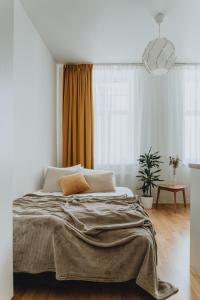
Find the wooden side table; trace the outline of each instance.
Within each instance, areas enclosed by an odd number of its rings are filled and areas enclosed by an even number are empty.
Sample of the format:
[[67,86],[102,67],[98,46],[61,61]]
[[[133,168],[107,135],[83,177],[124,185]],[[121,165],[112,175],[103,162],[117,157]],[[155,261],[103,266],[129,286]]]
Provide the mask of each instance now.
[[165,190],[171,192],[175,193],[174,194],[174,203],[175,213],[176,211],[176,193],[180,191],[182,191],[183,199],[184,203],[184,207],[186,207],[186,200],[185,191],[186,185],[170,185],[164,184],[166,185],[157,185],[158,189],[157,194],[156,209],[158,207],[158,203],[161,189],[162,190]]

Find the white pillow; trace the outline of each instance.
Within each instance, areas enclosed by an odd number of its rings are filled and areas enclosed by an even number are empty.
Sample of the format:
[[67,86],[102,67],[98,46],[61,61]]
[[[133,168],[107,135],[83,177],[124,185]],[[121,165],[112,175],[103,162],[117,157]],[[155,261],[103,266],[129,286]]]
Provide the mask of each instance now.
[[113,173],[114,174],[111,170],[105,170],[95,169],[91,169],[83,168],[82,166],[81,173],[84,175],[99,174],[109,173]]
[[87,169],[83,167],[82,166],[81,172],[84,176],[87,175],[102,174],[106,174],[110,173],[108,174],[112,173],[113,175],[113,185],[116,186],[116,180],[114,172],[112,170],[108,170],[92,169]]
[[84,176],[87,182],[90,187],[85,193],[107,192],[115,192],[115,183],[114,176],[113,172],[108,172],[108,171],[106,172],[101,172],[103,173],[97,172],[92,172],[89,174],[84,174]]
[[57,192],[61,191],[58,181],[60,177],[73,174],[81,171],[82,169],[81,165],[75,165],[75,166],[64,168],[50,167],[50,165],[47,169],[46,173],[43,187],[42,191],[45,192]]

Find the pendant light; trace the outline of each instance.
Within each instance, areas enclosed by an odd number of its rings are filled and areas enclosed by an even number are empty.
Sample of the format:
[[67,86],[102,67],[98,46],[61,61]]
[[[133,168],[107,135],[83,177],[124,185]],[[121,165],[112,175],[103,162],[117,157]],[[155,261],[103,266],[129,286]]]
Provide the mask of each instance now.
[[166,38],[161,38],[160,35],[160,26],[163,21],[164,17],[164,13],[159,13],[155,16],[155,20],[158,24],[159,28],[159,34],[158,38],[155,39],[150,41],[146,47],[142,57],[143,63],[145,67],[148,72],[154,75],[161,75],[167,73],[171,68],[175,62],[176,58],[175,53],[175,47],[171,41]]

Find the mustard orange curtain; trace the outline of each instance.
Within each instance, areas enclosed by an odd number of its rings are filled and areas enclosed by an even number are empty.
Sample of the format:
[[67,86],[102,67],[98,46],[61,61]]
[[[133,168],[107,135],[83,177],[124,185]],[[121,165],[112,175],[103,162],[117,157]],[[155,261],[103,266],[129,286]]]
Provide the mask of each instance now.
[[63,82],[63,166],[70,166],[81,163],[85,168],[93,168],[94,161],[93,156],[93,110],[92,87],[92,64],[81,64],[79,65],[64,65]]

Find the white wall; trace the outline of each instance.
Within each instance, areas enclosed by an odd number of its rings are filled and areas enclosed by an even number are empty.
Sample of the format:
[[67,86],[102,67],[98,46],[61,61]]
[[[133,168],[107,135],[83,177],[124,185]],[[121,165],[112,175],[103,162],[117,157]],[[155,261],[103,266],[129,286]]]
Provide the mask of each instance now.
[[56,66],[55,62],[47,48],[25,12],[21,4],[16,0],[15,2],[14,25],[14,76],[15,98],[15,127],[14,131],[15,139],[15,159],[14,163],[15,197],[25,193],[33,191],[41,187],[42,179],[44,168],[48,165],[56,165]]
[[13,294],[13,285],[12,280],[13,276],[12,263],[12,200],[16,197],[27,192],[34,190],[40,187],[43,171],[46,166],[50,164],[56,164],[56,65],[51,55],[38,34],[18,1],[10,0],[0,0],[0,39],[1,43],[0,52],[0,138],[1,142],[0,153],[0,300],[10,300]]
[[10,300],[13,294],[12,283],[12,214],[11,210],[12,196],[12,182],[13,160],[13,98],[12,65],[12,52],[13,30],[13,0],[0,0],[0,39],[1,43],[0,50],[0,139],[1,143],[0,150],[0,300]]

